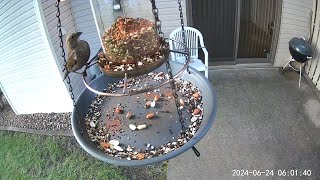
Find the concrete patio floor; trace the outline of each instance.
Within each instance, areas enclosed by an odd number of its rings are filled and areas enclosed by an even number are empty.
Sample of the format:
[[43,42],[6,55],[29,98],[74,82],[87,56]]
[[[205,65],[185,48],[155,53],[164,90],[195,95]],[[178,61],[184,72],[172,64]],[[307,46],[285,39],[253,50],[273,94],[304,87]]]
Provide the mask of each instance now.
[[[191,150],[174,159],[170,160],[168,170],[168,180],[184,180],[188,179],[192,180],[255,179],[320,179],[320,102],[318,98],[307,82],[303,80],[301,89],[298,88],[297,74],[288,73],[284,75],[278,72],[278,69],[271,68],[269,69],[243,69],[215,70],[210,72],[210,80],[215,87],[218,99],[218,111],[216,119],[211,129],[201,141],[196,146],[201,153],[201,157],[197,158]],[[244,177],[234,177],[232,170],[274,170],[274,176],[267,177],[264,175],[255,178],[252,174]],[[285,178],[278,176],[278,170],[311,170],[313,176],[309,177],[300,176],[296,177]]]

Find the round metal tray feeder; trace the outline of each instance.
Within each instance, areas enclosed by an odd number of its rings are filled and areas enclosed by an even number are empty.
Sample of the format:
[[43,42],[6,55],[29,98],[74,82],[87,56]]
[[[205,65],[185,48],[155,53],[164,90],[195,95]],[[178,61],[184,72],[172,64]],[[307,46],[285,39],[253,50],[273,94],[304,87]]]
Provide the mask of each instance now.
[[[72,128],[76,139],[83,149],[90,154],[98,159],[108,163],[123,166],[136,166],[153,164],[164,161],[179,155],[180,154],[191,148],[207,133],[215,119],[217,107],[216,100],[216,95],[210,82],[201,73],[190,67],[190,73],[186,72],[182,73],[181,78],[182,80],[186,80],[198,87],[202,94],[203,98],[203,104],[204,110],[203,119],[198,130],[192,138],[182,146],[169,153],[148,159],[138,160],[128,160],[110,156],[98,148],[90,139],[86,130],[85,117],[91,103],[95,98],[96,94],[88,89],[83,90],[76,102],[76,106],[78,110],[78,116],[75,109],[72,114]],[[177,115],[173,119],[167,118],[163,118],[158,120],[150,121],[153,125],[152,128],[141,131],[139,131],[139,139],[131,139],[121,138],[119,141],[124,144],[131,144],[137,147],[143,147],[145,143],[150,143],[155,145],[159,145],[170,141],[172,136],[168,131],[168,126],[174,134],[178,134],[181,130],[181,124],[176,123]],[[106,84],[117,82],[119,79],[109,77],[102,75],[93,80],[89,85],[94,88],[101,91],[105,88]],[[178,63],[170,62],[174,75],[185,65]],[[134,137],[133,132],[128,132],[130,137]],[[158,129],[158,133],[155,133],[154,129]],[[175,110],[172,114],[177,114]]]

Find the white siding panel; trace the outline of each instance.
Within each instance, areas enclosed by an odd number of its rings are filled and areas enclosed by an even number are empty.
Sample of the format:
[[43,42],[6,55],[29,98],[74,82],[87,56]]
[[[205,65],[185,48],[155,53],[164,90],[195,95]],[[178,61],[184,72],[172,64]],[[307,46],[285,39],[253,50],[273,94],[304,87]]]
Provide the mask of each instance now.
[[13,17],[17,17],[21,15],[23,15],[28,12],[31,12],[29,11],[25,11],[27,10],[22,7],[29,7],[29,9],[33,7],[32,6],[33,2],[23,1],[21,1],[17,3],[12,7],[10,9],[10,13],[6,13],[1,15],[0,18],[1,21],[0,22],[4,25],[8,24],[8,23],[12,22],[11,19]]
[[313,0],[283,0],[282,9],[281,22],[277,48],[275,60],[274,65],[277,66],[283,66],[289,61],[290,55],[288,48],[288,43],[291,38],[297,36],[302,36],[306,38],[308,37],[310,30],[311,13],[313,6]]
[[[292,11],[298,11],[307,12],[310,10],[310,6],[312,9],[312,0],[310,5],[307,1],[302,2],[304,1],[293,1],[289,3],[284,3],[283,6],[283,8],[290,9]],[[293,4],[298,2],[301,2],[299,3],[303,5],[301,5]],[[308,14],[304,14],[304,16],[306,15]]]
[[19,25],[18,28],[13,28],[13,29],[9,31],[8,30],[6,35],[2,37],[0,37],[2,41],[4,41],[8,39],[12,39],[11,40],[15,39],[16,36],[20,36],[20,33],[22,33],[34,28],[38,28],[38,26],[37,21],[31,18],[32,19],[28,18],[30,19],[27,19],[24,23]]
[[[281,27],[282,25],[282,30],[285,31],[290,31],[290,33],[299,32],[303,34],[306,34],[308,37],[308,35],[310,31],[309,27],[308,29],[304,28],[307,26],[303,26],[288,24],[282,24]],[[309,24],[308,26],[310,26]]]
[[[60,70],[64,68],[63,64],[64,64],[63,58],[61,56],[60,40],[58,34],[57,23],[56,12],[55,1],[49,0],[43,0],[42,3],[43,12],[46,23],[47,30],[50,37],[50,43],[51,43],[54,50],[55,55],[56,59],[57,60],[60,67]],[[70,34],[77,31],[76,28],[75,21],[73,17],[71,6],[71,2],[67,0],[68,1],[62,1],[60,4],[60,10],[61,16],[60,14],[62,28],[63,27],[66,31],[66,33],[63,37],[64,43],[64,49],[66,53],[66,58],[68,53],[66,46],[65,40],[68,34]],[[77,78],[79,77],[75,76],[70,75],[71,80],[71,84],[74,90],[77,86],[79,90],[74,92],[76,98],[80,95],[80,91],[84,89],[85,87],[82,81],[82,78]],[[61,82],[63,78],[61,75]],[[68,89],[68,85],[66,84],[66,85]]]
[[[26,42],[15,44],[15,48],[10,47],[2,48],[2,50],[0,52],[3,56],[7,56],[8,57],[10,56],[14,58],[19,58],[16,56],[22,56],[22,57],[35,52],[39,51],[38,47],[39,48],[43,47],[42,42],[41,43],[42,38],[43,37],[39,36],[35,38],[34,38],[31,40]],[[20,51],[16,52],[16,49],[21,49]],[[23,41],[22,39],[21,41]],[[42,50],[41,48],[40,50]]]
[[[288,20],[287,23],[297,23],[301,24],[301,26],[306,26],[304,27],[309,26],[310,26],[309,22],[307,21],[310,21],[310,17],[307,18],[303,17],[294,17],[295,15],[288,14],[286,15],[291,17],[285,18]],[[291,24],[293,25],[295,24]]]
[[[85,0],[81,1],[76,1],[71,3],[74,5],[73,8],[72,7],[74,13],[77,12],[81,11],[86,10],[89,8],[91,11],[90,6],[90,5],[89,1],[84,1]],[[87,3],[89,3],[89,7],[88,5]]]
[[[78,28],[79,23],[80,24],[93,23],[94,25],[93,16],[79,16],[81,17],[81,21],[80,21],[76,24]],[[75,18],[76,19],[80,14],[81,13],[77,13],[73,12],[73,14]],[[90,11],[91,13],[91,9],[89,9]],[[70,2],[73,3],[73,2],[74,1]],[[73,8],[72,9],[73,11]]]
[[83,17],[82,21],[76,24],[78,30],[80,28],[81,29],[86,28],[90,28],[90,25],[95,25],[94,21],[93,23],[91,19],[87,20],[87,17],[86,19],[84,18]]
[[[92,38],[92,39],[96,39],[96,41],[100,43],[98,36],[97,38],[97,34],[98,34],[96,29],[93,30],[91,27],[90,31],[85,34],[81,35],[82,37],[83,35],[83,39]],[[83,32],[82,30],[81,32]]]
[[21,40],[14,37],[19,37],[23,36],[26,38],[22,39],[28,41],[39,36],[35,33],[31,33],[37,30],[38,30],[38,25],[37,23],[31,24],[26,28],[19,31],[12,36],[9,36],[4,39],[2,39],[0,45],[0,49],[9,46],[16,45],[22,42],[21,41]]
[[2,1],[0,7],[0,37],[1,41],[0,46],[0,78],[1,88],[4,92],[9,102],[16,114],[27,114],[45,112],[66,112],[72,110],[72,105],[70,100],[68,100],[68,93],[61,79],[61,77],[53,60],[51,52],[46,41],[47,37],[41,32],[42,25],[39,20],[37,4],[35,0],[27,0],[23,1],[13,0],[11,1]]
[[[156,4],[159,10],[159,17],[162,22],[162,28],[164,33],[166,37],[168,37],[170,33],[181,25],[179,7],[177,1],[167,0],[158,0]],[[186,17],[185,0],[182,0],[182,5],[183,9],[184,21],[186,25]]]
[[[6,36],[7,38],[11,34],[20,30],[20,28],[23,28],[36,21],[32,18],[34,16],[32,12],[32,9],[27,9],[25,13],[21,14],[20,13],[19,19],[20,23],[17,24],[15,21],[10,21],[10,23],[6,24],[2,24],[2,26],[0,32],[0,39],[5,39]],[[15,17],[7,17],[10,18],[17,18]]]

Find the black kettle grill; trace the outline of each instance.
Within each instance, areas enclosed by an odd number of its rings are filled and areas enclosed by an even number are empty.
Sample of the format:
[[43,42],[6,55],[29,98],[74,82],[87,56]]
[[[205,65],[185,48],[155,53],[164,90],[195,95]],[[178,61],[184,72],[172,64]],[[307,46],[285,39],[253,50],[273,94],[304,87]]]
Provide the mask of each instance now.
[[289,42],[289,50],[291,55],[294,60],[298,62],[303,63],[307,62],[310,57],[311,59],[312,54],[312,50],[311,45],[306,42],[305,41],[304,39],[296,37],[293,37]]
[[306,42],[303,38],[293,37],[289,42],[289,49],[291,56],[290,60],[289,61],[283,68],[284,70],[288,65],[292,68],[297,71],[294,67],[292,67],[290,63],[293,62],[297,62],[300,64],[300,68],[299,70],[300,74],[299,79],[299,87],[301,87],[302,66],[305,63],[310,59],[312,58],[312,49],[311,45]]

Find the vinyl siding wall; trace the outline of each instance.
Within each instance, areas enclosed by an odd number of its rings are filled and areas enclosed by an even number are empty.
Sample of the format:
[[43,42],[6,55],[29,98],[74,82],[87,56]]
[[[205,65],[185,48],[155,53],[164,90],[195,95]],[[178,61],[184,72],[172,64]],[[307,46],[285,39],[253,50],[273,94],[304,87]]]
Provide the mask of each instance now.
[[311,14],[313,6],[313,0],[283,0],[282,9],[281,21],[279,35],[277,48],[274,62],[274,66],[283,66],[289,61],[290,57],[289,49],[288,44],[289,40],[294,37],[299,37],[301,36],[307,39],[309,35],[310,31]]
[[16,114],[26,114],[42,112],[64,112],[72,110],[72,105],[67,91],[61,79],[61,77],[51,53],[47,40],[43,32],[42,25],[39,20],[37,15],[38,9],[36,1],[31,0],[20,1],[16,0],[10,1],[0,1],[0,37],[1,41],[0,46],[0,80],[1,88]]
[[[157,7],[159,10],[159,17],[161,21],[162,19],[162,29],[166,37],[168,37],[172,31],[181,26],[181,24],[179,8],[178,4],[176,0],[157,0]],[[182,0],[181,5],[182,3],[184,22],[186,26],[187,24],[187,20],[185,4],[185,0]]]

